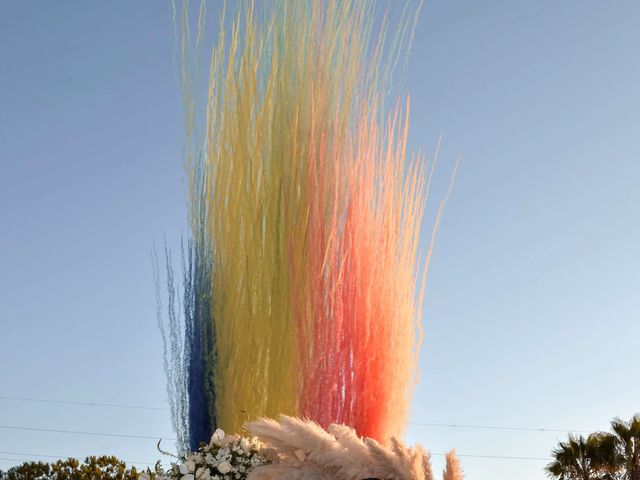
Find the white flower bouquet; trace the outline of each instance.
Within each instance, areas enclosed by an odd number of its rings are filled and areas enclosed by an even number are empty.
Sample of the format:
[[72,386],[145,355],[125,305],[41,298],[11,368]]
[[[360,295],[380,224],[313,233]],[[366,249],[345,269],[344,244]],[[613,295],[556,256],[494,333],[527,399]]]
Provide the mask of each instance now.
[[170,469],[166,472],[158,467],[156,471],[156,480],[244,480],[252,468],[268,463],[266,459],[258,454],[259,444],[255,439],[233,435],[226,435],[223,430],[217,429],[213,435],[209,444],[203,445],[195,452],[188,453],[180,463],[173,463]]

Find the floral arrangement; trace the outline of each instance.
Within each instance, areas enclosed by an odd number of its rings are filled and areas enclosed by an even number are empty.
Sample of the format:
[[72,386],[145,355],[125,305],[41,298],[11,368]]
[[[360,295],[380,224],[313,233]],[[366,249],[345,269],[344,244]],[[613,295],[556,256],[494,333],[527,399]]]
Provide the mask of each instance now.
[[[249,472],[254,468],[268,463],[266,459],[259,454],[259,444],[255,439],[233,435],[227,435],[222,429],[217,429],[208,444],[202,444],[198,450],[187,454],[180,463],[172,463],[171,468],[165,472],[160,466],[156,467],[156,480],[245,480]],[[151,480],[151,475],[144,473],[139,476],[139,480]]]
[[[360,437],[352,427],[332,423],[326,430],[312,420],[281,415],[277,420],[265,418],[248,423],[246,427],[251,437],[228,435],[220,429],[216,430],[208,444],[202,444],[196,452],[188,454],[166,472],[158,465],[155,476],[143,472],[137,480],[363,480],[434,480],[429,453],[420,446],[409,447],[393,436],[387,444],[382,444],[371,438]],[[446,466],[443,472],[442,480],[464,480],[464,474],[454,451],[446,453]]]

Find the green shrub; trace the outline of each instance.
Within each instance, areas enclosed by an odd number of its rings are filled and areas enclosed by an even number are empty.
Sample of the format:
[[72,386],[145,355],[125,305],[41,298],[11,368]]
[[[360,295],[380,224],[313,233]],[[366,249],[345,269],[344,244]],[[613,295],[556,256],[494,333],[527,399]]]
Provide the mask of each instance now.
[[[134,467],[128,468],[125,463],[114,456],[89,456],[82,461],[72,458],[51,463],[28,461],[5,472],[0,471],[0,480],[137,480],[141,472]],[[155,479],[155,473],[149,469],[146,470],[150,479]]]

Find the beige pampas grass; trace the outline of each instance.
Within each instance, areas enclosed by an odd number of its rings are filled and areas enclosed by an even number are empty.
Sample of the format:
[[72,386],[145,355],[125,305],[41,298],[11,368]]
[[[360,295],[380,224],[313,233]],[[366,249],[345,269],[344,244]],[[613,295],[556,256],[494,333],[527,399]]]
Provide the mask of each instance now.
[[[358,437],[354,430],[344,425],[330,425],[326,431],[313,421],[285,416],[280,416],[278,420],[262,419],[248,424],[248,430],[263,444],[260,453],[274,463],[255,468],[249,475],[248,480],[296,480],[300,479],[319,480],[361,480],[369,478],[389,480],[432,480],[431,468],[429,455],[419,446],[410,448],[393,437],[388,448],[371,439]],[[450,477],[456,479],[463,477]]]
[[458,459],[455,453],[455,449],[453,449],[445,455],[446,462],[446,466],[443,472],[443,480],[464,480],[464,476],[462,468]]
[[427,452],[424,458],[423,463],[423,468],[425,475],[425,480],[434,480],[433,469],[432,471],[431,460],[431,455]]

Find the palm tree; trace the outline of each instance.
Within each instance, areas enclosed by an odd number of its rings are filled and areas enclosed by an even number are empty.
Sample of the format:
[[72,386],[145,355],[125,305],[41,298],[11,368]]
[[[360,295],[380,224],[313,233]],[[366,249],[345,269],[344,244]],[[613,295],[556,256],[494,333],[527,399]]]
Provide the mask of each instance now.
[[610,446],[612,442],[608,434],[594,433],[587,437],[570,435],[567,441],[559,442],[552,452],[553,460],[545,469],[549,476],[558,480],[601,480],[612,478],[613,473],[607,457]]
[[626,480],[640,480],[640,414],[635,414],[628,422],[617,417],[612,420],[611,427],[614,432],[612,436],[615,440],[615,445],[614,454],[616,459],[624,468],[624,473],[623,478]]
[[603,480],[624,480],[624,464],[618,452],[618,442],[616,436],[610,433],[600,433],[599,436],[598,456],[602,475],[600,478]]

